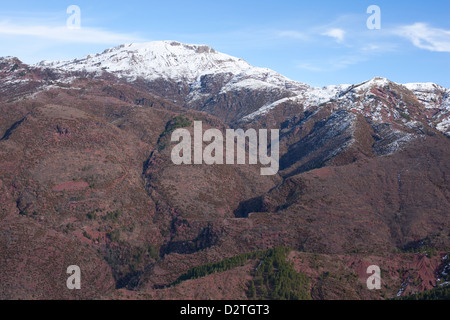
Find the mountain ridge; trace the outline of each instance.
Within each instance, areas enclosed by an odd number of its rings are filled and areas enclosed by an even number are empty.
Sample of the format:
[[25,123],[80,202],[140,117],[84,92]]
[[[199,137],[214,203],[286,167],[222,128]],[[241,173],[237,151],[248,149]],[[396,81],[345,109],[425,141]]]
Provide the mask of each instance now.
[[[83,58],[64,61],[42,61],[32,66],[38,68],[50,68],[56,72],[75,73],[85,72],[99,78],[106,73],[111,73],[129,82],[142,81],[147,89],[186,107],[208,112],[223,118],[228,123],[239,123],[252,121],[265,115],[281,104],[292,103],[302,105],[304,109],[332,102],[338,102],[342,108],[349,108],[360,95],[370,95],[372,88],[383,88],[389,91],[390,86],[402,86],[414,94],[414,98],[428,110],[426,120],[430,126],[449,136],[450,132],[450,89],[434,83],[412,83],[400,84],[383,77],[377,77],[355,84],[344,84],[313,87],[301,82],[295,81],[267,68],[254,67],[242,59],[219,52],[207,45],[185,44],[175,41],[154,41],[154,42],[126,44],[107,49],[100,53],[89,55]],[[242,102],[246,103],[224,114],[221,110]],[[241,101],[248,91],[254,92],[250,100]],[[375,109],[372,116],[376,121],[382,120]],[[409,117],[407,108],[401,113]]]
[[[221,53],[206,45],[186,44],[175,41],[154,41],[154,42],[126,44],[107,49],[100,53],[88,55],[83,58],[64,61],[43,61],[31,66],[35,68],[49,68],[59,72],[85,72],[98,76],[108,72],[132,82],[142,78],[145,82],[165,81],[185,86],[184,93],[178,97],[174,97],[174,101],[196,109],[211,109],[208,105],[212,99],[214,104],[228,93],[248,90],[266,92],[272,97],[268,99],[260,99],[259,105],[249,106],[247,110],[241,111],[227,121],[237,122],[250,121],[265,114],[281,103],[289,102],[300,103],[307,108],[340,99],[344,100],[348,94],[357,90],[369,90],[373,87],[389,87],[389,85],[401,85],[410,90],[426,109],[436,109],[432,119],[429,119],[429,124],[445,134],[450,135],[450,89],[434,83],[413,83],[399,84],[382,77],[375,77],[357,84],[344,84],[313,87],[301,82],[292,80],[270,69],[252,66],[242,59]],[[215,83],[216,90],[205,90],[207,81]],[[0,62],[14,61],[15,57],[1,58]],[[155,91],[162,91],[159,85]]]

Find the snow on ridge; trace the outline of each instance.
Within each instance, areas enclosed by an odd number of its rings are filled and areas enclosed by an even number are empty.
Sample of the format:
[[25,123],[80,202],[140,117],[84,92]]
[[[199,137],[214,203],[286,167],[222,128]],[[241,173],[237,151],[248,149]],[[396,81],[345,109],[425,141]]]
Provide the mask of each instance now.
[[443,90],[447,90],[447,89],[435,83],[429,82],[425,82],[427,83],[407,83],[402,85],[406,87],[406,88],[412,91],[428,91]]
[[235,74],[227,84],[221,89],[220,93],[225,93],[230,91],[242,89],[267,90],[277,89],[290,91],[297,94],[303,91],[308,86],[302,83],[294,81],[270,69],[256,67],[252,67],[242,71],[242,72]]
[[309,87],[301,92],[294,96],[281,99],[266,105],[262,107],[256,111],[242,118],[241,121],[249,121],[266,114],[277,106],[285,102],[302,103],[304,104],[306,108],[328,102],[333,99],[336,98],[339,93],[349,87],[349,85],[339,85],[335,86],[327,86],[322,88],[314,87]]
[[450,90],[437,84],[428,82],[430,83],[409,83],[404,85],[408,90],[412,91],[418,100],[423,103],[426,108],[434,108],[438,107],[450,110]]
[[277,106],[283,103],[290,101],[295,101],[297,97],[289,97],[287,98],[283,98],[279,100],[272,103],[266,105],[262,107],[256,111],[242,118],[240,121],[247,121],[255,119],[255,118],[266,114],[271,110]]
[[388,86],[393,83],[395,83],[386,78],[380,77],[375,77],[371,79],[363,82],[354,86],[355,89],[366,91],[371,89],[372,87],[376,87],[383,88]]
[[347,91],[352,85],[343,84],[345,85],[331,85],[320,88],[315,87],[311,87],[304,95],[305,100],[305,104],[309,106],[318,105],[331,101],[340,97],[340,95]]
[[0,57],[0,62],[4,61],[5,62],[9,62],[13,61],[18,60],[16,57],[10,56],[3,56],[5,57]]
[[[368,91],[374,87],[384,88],[396,83],[382,77],[376,77],[358,84],[352,85],[347,84],[341,85],[331,85],[320,88],[316,87],[310,87],[294,97],[282,99],[266,105],[251,114],[246,116],[241,120],[248,121],[265,114],[280,104],[289,101],[302,103],[306,109],[315,106],[335,100],[343,103],[342,108],[355,108],[362,111],[363,105],[371,102],[372,98],[368,97],[362,101],[362,105],[354,105],[355,97]],[[427,106],[427,101],[437,101],[436,97],[432,97],[431,89],[446,93],[443,98],[441,107],[445,109],[450,107],[450,90],[432,83],[418,83],[403,85],[410,90]],[[377,106],[373,115],[376,119],[381,120],[379,112],[381,111],[380,106]],[[446,131],[448,126],[445,121],[437,126],[442,130]],[[437,107],[435,103],[431,107]],[[419,92],[419,89],[424,91]]]
[[334,85],[326,86],[321,88],[317,87],[307,87],[305,88],[294,96],[281,99],[274,102],[266,105],[262,107],[258,110],[248,115],[241,119],[243,121],[247,121],[252,120],[262,115],[266,114],[277,106],[285,102],[302,103],[307,110],[310,107],[319,105],[330,101],[339,98],[340,95],[351,87],[351,85]]
[[101,53],[89,55],[83,58],[66,61],[41,61],[37,66],[48,67],[64,71],[86,71],[100,75],[104,70],[131,81],[141,78],[148,80],[164,79],[174,81],[182,81],[194,86],[203,75],[229,74],[233,78],[223,87],[221,92],[244,89],[265,90],[277,89],[291,91],[296,95],[309,86],[290,79],[268,68],[254,67],[242,59],[219,52],[208,46],[204,45],[185,44],[174,41],[156,41],[145,43],[132,43],[105,50]]
[[440,131],[445,134],[450,135],[449,130],[450,132],[450,117],[447,117],[447,118],[443,120],[439,123],[437,124],[436,129]]
[[61,69],[68,71],[76,71],[101,72],[105,70],[123,77],[134,80],[140,77],[150,80],[159,78],[194,81],[203,74],[220,73],[239,73],[243,70],[251,68],[250,64],[241,59],[218,52],[208,46],[183,44],[175,41],[156,41],[147,43],[136,43],[128,44],[106,50],[101,53],[87,56],[81,59],[76,59],[68,61],[43,61],[37,65]]

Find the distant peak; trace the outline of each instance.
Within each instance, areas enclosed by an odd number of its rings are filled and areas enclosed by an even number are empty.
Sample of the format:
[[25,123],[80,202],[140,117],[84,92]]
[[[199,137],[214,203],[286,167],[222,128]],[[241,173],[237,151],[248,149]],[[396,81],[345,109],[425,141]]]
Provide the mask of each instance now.
[[447,90],[446,88],[439,85],[435,83],[429,82],[425,82],[427,83],[408,83],[403,85],[410,90],[415,91],[426,91],[443,90]]
[[379,85],[384,85],[392,83],[393,82],[388,79],[383,77],[379,77],[377,76],[367,81],[367,83]]
[[[123,44],[112,49],[118,50],[124,49],[125,50],[152,50],[165,49],[169,50],[174,49],[184,49],[188,51],[192,51],[196,53],[217,53],[217,51],[210,47],[206,45],[202,44],[187,44],[172,40],[165,40],[161,41],[156,41],[139,43],[135,43]],[[104,51],[107,52],[111,50],[111,49],[108,49]]]
[[4,57],[0,57],[0,61],[8,62],[21,63],[23,62],[16,57],[10,56],[6,56]]
[[380,87],[382,88],[391,85],[393,82],[386,78],[380,77],[375,77],[371,79],[363,82],[354,86],[354,88],[365,89],[369,89],[373,87]]

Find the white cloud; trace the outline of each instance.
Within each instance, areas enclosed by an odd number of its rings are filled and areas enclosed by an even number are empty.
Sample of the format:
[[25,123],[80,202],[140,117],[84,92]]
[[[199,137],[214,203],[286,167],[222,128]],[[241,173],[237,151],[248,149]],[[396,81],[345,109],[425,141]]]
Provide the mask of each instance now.
[[333,38],[339,43],[340,43],[344,40],[346,32],[344,30],[337,28],[333,28],[335,29],[331,29],[321,34],[321,35],[328,36]]
[[305,70],[315,72],[333,72],[339,70],[345,69],[351,66],[364,62],[368,60],[368,58],[361,55],[348,55],[344,56],[334,57],[327,60],[323,60],[298,64],[296,67]]
[[288,31],[283,31],[278,34],[281,37],[285,37],[297,39],[304,40],[308,39],[308,36],[305,34],[297,31],[287,30]]
[[426,23],[416,23],[415,24],[406,26],[399,27],[394,33],[410,40],[415,46],[419,48],[437,52],[450,52],[450,30],[447,30],[429,27]]
[[350,66],[358,64],[364,62],[368,60],[368,57],[360,54],[351,54],[346,56],[345,56],[334,59],[333,60],[331,64],[332,65],[332,69],[337,70],[344,69]]
[[323,67],[318,65],[315,65],[311,63],[302,63],[297,65],[297,68],[309,71],[316,72],[320,72],[324,71]]
[[7,21],[0,21],[0,36],[4,35],[9,36],[30,36],[38,38],[46,39],[63,43],[81,43],[104,44],[120,43],[139,42],[144,40],[134,34],[117,33],[95,28],[83,27],[79,29],[70,29],[65,26],[54,27],[42,25],[29,25],[27,26],[14,24]]

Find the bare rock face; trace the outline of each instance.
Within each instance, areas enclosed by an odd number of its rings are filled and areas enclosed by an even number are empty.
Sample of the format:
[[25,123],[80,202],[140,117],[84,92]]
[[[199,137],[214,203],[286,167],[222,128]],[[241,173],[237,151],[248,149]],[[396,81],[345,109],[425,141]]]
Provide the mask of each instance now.
[[[297,272],[303,272],[309,280],[309,295],[314,299],[383,299],[430,289],[437,285],[436,272],[444,268],[442,264],[450,245],[449,238],[449,90],[434,84],[397,84],[383,78],[376,78],[360,84],[315,88],[290,80],[270,70],[251,66],[243,60],[220,53],[209,47],[171,42],[159,42],[147,44],[132,44],[106,50],[94,56],[68,61],[44,62],[31,67],[14,58],[0,58],[0,286],[0,299],[246,299],[260,260],[252,258],[231,269],[179,282],[175,281],[192,268],[220,262],[228,258],[284,246],[293,249],[287,257]],[[280,172],[272,176],[261,176],[259,165],[176,165],[172,163],[169,124],[178,117],[185,119],[184,127],[193,135],[193,121],[202,121],[204,129],[280,129]],[[385,275],[382,292],[368,291],[365,287],[366,267],[373,264],[379,264]],[[72,291],[66,288],[67,268],[77,264],[82,270],[82,290]]]

